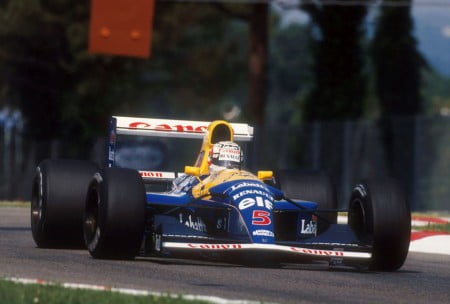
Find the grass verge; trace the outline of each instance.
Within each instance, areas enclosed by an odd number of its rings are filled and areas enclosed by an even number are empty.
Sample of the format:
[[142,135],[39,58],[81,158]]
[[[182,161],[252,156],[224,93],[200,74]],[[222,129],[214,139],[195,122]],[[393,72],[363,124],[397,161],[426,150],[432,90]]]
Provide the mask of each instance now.
[[22,284],[4,280],[0,280],[0,303],[19,304],[31,303],[36,304],[42,303],[49,304],[57,304],[61,303],[68,304],[87,304],[91,303],[100,304],[123,304],[121,303],[134,304],[143,303],[150,304],[154,303],[171,304],[180,304],[207,303],[209,302],[194,300],[186,300],[181,297],[163,296],[154,296],[150,295],[142,296],[138,296],[123,294],[117,292],[76,289],[71,289],[56,285]]
[[30,202],[26,201],[0,201],[0,207],[20,207],[29,208],[30,206]]
[[426,231],[445,232],[450,233],[450,223],[446,223],[448,224],[432,224],[424,226],[413,226],[412,228],[413,230],[422,231]]

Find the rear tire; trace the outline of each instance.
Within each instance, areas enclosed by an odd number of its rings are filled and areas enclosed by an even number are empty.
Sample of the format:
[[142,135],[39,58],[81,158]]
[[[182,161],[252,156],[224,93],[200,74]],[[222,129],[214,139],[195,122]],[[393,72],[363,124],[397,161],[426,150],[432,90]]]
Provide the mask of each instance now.
[[44,160],[37,167],[35,176],[33,180],[31,200],[31,226],[33,239],[38,247],[45,248],[59,248],[84,247],[82,228],[82,223],[86,195],[89,183],[93,175],[98,169],[97,165],[91,161],[69,160]]
[[86,201],[86,208],[83,227],[85,243],[90,253],[94,258],[105,259],[132,259],[138,254],[143,236],[144,232],[145,220],[146,196],[145,187],[141,177],[137,171],[131,169],[115,168],[108,168],[103,171],[95,174],[90,184]]
[[[286,170],[278,171],[275,175],[276,187],[283,191],[284,195],[289,198],[309,201],[317,203],[317,209],[328,209],[335,210],[338,208],[336,191],[331,179],[328,175],[319,173],[304,173],[296,171]],[[317,213],[323,220],[319,218],[318,221],[318,235],[328,229],[330,224],[337,224],[337,211],[335,212],[331,212]]]
[[356,185],[352,193],[350,201],[348,219],[349,225],[363,243],[372,245],[372,258],[369,265],[369,269],[383,271],[393,271],[398,269],[403,265],[408,253],[410,240],[411,226],[411,217],[409,205],[404,192],[395,180],[391,179],[374,179],[372,180],[365,180],[361,183]]

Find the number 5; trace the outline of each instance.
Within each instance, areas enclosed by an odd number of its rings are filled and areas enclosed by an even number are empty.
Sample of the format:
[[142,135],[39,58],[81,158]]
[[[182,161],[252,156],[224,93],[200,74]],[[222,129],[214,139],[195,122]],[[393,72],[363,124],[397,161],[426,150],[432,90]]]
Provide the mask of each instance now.
[[253,217],[252,224],[255,225],[263,225],[261,226],[269,225],[271,224],[270,213],[270,212],[259,210],[254,210],[253,213]]

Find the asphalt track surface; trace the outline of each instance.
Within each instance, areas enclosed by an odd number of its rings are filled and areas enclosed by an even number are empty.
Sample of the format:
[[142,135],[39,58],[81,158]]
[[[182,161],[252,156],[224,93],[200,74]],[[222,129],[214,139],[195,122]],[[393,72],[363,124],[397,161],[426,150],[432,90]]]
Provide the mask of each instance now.
[[36,248],[31,235],[28,208],[18,208],[0,207],[0,278],[15,277],[40,279],[61,282],[82,283],[165,292],[216,296],[228,299],[253,300],[280,303],[450,303],[450,255],[410,253],[405,264],[399,271],[390,273],[376,272],[369,272],[352,268],[331,269],[325,264],[309,265],[288,265],[280,268],[240,266],[181,260],[139,258],[134,261],[120,261],[94,260],[86,250],[53,250]]

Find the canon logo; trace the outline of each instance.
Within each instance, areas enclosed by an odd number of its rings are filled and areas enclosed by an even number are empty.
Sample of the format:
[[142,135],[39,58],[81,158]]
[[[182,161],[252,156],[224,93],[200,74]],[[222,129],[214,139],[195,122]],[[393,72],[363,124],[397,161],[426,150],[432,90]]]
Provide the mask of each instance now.
[[292,247],[291,246],[291,250],[295,252],[299,252],[307,254],[315,255],[330,256],[344,256],[344,253],[340,251],[319,250]]
[[201,133],[205,133],[207,129],[207,126],[199,126],[195,127],[190,125],[173,125],[173,126],[166,124],[151,125],[151,124],[144,122],[133,122],[129,124],[129,128],[134,128],[147,129],[159,131],[163,131],[184,132]]
[[163,177],[163,173],[159,172],[145,171],[141,171],[139,172],[142,177],[157,177],[161,178]]
[[242,246],[239,244],[189,244],[187,245],[191,248],[200,249],[213,249],[217,250],[217,249],[221,250],[234,249],[242,249]]

